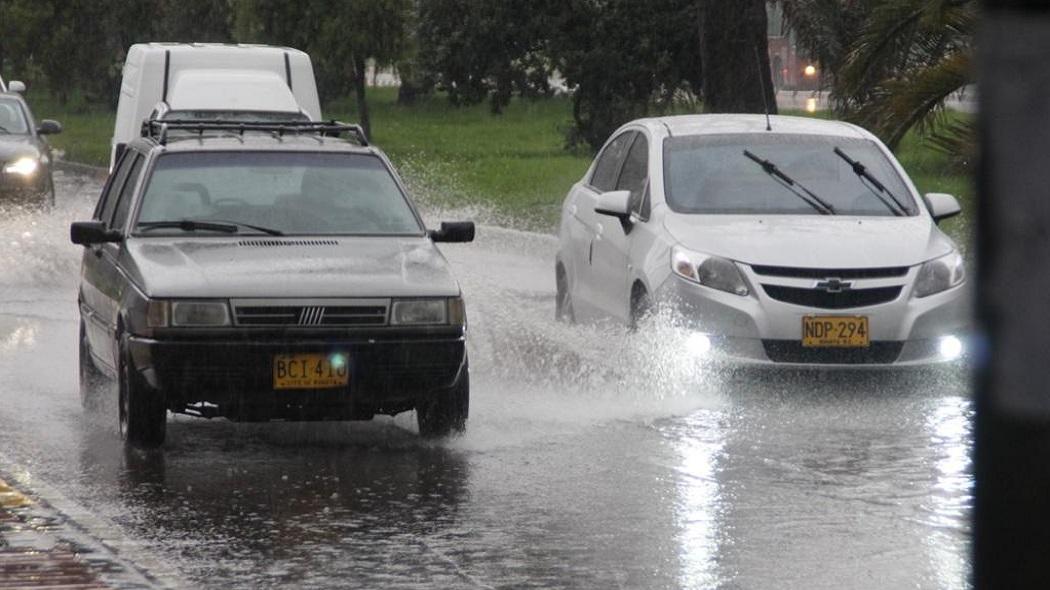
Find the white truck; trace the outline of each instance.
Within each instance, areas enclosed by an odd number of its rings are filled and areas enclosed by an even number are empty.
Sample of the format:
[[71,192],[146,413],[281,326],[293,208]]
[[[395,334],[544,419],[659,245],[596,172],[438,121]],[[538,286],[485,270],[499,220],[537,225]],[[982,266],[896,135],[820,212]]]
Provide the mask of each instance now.
[[268,121],[297,120],[321,121],[321,112],[312,65],[308,54],[293,48],[243,44],[173,43],[143,43],[130,46],[124,65],[111,151],[110,170],[115,164],[127,143],[140,136],[143,121],[149,119],[207,119]]

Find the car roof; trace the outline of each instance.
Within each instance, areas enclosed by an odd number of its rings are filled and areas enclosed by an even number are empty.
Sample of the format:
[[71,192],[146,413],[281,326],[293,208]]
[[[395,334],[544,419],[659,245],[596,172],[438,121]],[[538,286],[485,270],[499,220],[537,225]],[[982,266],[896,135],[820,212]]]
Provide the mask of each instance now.
[[658,130],[662,130],[672,136],[725,134],[768,133],[797,134],[857,138],[873,138],[870,134],[858,126],[845,122],[807,117],[772,115],[768,118],[771,131],[767,130],[767,120],[764,114],[703,114],[694,115],[670,116],[638,120],[637,122]]

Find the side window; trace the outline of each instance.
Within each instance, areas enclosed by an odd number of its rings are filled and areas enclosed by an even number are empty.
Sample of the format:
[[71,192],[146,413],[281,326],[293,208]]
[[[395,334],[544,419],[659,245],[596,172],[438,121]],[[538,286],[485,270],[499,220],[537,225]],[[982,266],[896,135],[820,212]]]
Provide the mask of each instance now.
[[136,156],[130,172],[122,190],[120,191],[113,217],[110,227],[116,229],[123,228],[127,219],[133,197],[134,190],[141,172],[143,165],[145,159],[141,156]]
[[590,185],[601,192],[614,190],[623,160],[636,133],[628,130],[609,143],[600,155],[591,178]]
[[631,194],[629,203],[631,211],[636,213],[640,212],[648,177],[648,142],[646,137],[639,132],[627,155],[615,190],[628,190]]
[[96,220],[107,221],[112,218],[112,214],[115,208],[116,202],[131,168],[133,161],[134,153],[130,152],[125,153],[110,177],[109,182],[103,192],[96,213]]

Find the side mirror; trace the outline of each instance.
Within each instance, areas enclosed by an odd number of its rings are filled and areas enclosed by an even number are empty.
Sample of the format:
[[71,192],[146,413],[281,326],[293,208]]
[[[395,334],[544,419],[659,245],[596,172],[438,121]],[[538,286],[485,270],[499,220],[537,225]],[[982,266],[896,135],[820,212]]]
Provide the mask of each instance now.
[[37,133],[41,135],[48,135],[61,133],[63,129],[62,125],[58,121],[47,119],[43,119],[37,129]]
[[935,222],[939,222],[957,215],[961,213],[961,207],[955,197],[949,194],[943,193],[926,193],[924,197],[925,202]]
[[428,230],[429,237],[435,242],[457,243],[472,242],[475,236],[475,223],[469,221],[465,222],[442,222],[439,230]]
[[25,93],[26,89],[26,86],[23,81],[13,80],[8,83],[8,88],[9,92],[20,93]]
[[120,232],[108,229],[102,221],[83,221],[72,223],[70,230],[70,238],[73,244],[86,246],[95,245],[110,242],[120,242],[123,238]]
[[629,209],[630,191],[621,190],[602,193],[598,196],[597,202],[594,209],[596,213],[616,217],[622,220],[629,218],[630,214]]

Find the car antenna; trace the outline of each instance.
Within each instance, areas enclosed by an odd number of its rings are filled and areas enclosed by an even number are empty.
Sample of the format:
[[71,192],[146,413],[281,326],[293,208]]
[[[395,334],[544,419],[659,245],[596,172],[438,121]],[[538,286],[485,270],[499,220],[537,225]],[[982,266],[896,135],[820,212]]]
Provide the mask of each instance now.
[[767,125],[765,129],[772,132],[770,116],[770,109],[764,79],[764,74],[762,64],[757,46],[753,46],[756,61],[756,65],[758,69],[759,81],[764,107]]

